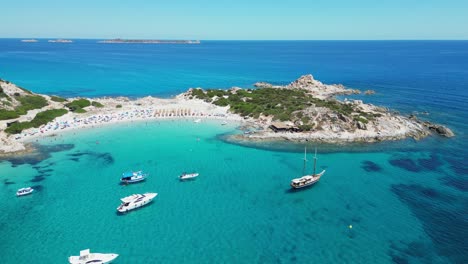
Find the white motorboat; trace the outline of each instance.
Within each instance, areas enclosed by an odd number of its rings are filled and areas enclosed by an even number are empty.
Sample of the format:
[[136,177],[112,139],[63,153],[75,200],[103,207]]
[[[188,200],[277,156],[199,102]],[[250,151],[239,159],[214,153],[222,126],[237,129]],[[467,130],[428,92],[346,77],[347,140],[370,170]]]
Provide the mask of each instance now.
[[186,180],[195,178],[199,176],[199,173],[184,173],[186,172],[182,173],[179,177],[180,180]]
[[309,175],[304,175],[306,171],[306,165],[307,161],[306,156],[306,150],[305,148],[304,161],[303,175],[302,177],[293,179],[290,184],[292,188],[297,189],[306,187],[314,184],[318,182],[323,174],[325,173],[325,170],[317,174],[316,171],[316,162],[317,158],[316,155],[316,151],[315,149],[314,164],[314,170],[313,174]]
[[196,119],[195,118],[194,123],[200,123],[201,121],[201,119]]
[[229,123],[226,121],[224,121],[220,124],[223,125],[227,125]]
[[34,189],[30,187],[26,187],[28,188],[23,188],[19,189],[16,193],[17,196],[22,196],[30,194],[34,191]]
[[133,195],[122,198],[121,199],[122,203],[117,209],[118,212],[123,213],[127,212],[134,209],[141,207],[151,202],[158,194],[159,193],[146,193],[144,194],[133,194]]
[[69,259],[69,263],[72,264],[104,264],[109,263],[115,259],[119,256],[118,254],[110,253],[90,253],[90,249],[80,250],[80,256],[70,256]]

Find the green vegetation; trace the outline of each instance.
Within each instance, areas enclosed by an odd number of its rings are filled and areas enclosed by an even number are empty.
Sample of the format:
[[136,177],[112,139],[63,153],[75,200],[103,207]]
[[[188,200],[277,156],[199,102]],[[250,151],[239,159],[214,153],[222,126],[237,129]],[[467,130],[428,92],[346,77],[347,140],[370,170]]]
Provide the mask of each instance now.
[[104,107],[104,105],[96,101],[93,101],[91,104],[92,106],[100,108]]
[[366,123],[376,117],[373,114],[365,113],[355,109],[353,105],[342,103],[334,99],[326,100],[315,98],[304,90],[292,89],[260,88],[262,89],[244,90],[212,90],[192,89],[191,96],[207,101],[219,106],[230,106],[231,111],[245,117],[250,117],[257,118],[261,115],[272,116],[273,120],[288,121],[301,121],[303,125],[299,126],[299,128],[306,131],[312,129],[311,118],[302,111],[312,106],[327,108],[337,114],[341,114],[350,117],[352,113],[356,113],[360,114],[359,121]]
[[19,115],[23,115],[27,113],[27,111],[35,109],[39,109],[44,107],[48,105],[48,104],[47,100],[43,97],[38,95],[27,95],[23,96],[20,96],[16,98],[16,99],[22,104],[15,109]]
[[74,113],[81,113],[79,114],[84,113],[88,112],[84,109],[82,108],[78,108],[74,110]]
[[29,122],[20,122],[11,124],[8,128],[5,129],[5,132],[11,134],[15,134],[20,133],[25,129],[36,127],[36,128],[48,123],[55,119],[55,118],[63,115],[69,112],[65,109],[54,109],[52,110],[48,110],[38,113],[34,118],[34,119]]
[[116,108],[122,108],[122,105],[118,104],[117,106],[116,104]]
[[68,101],[64,98],[57,96],[52,96],[50,97],[52,101],[57,102],[64,102]]
[[91,103],[89,100],[85,99],[78,99],[64,105],[69,108],[70,111],[78,113],[82,113],[86,112],[83,108],[87,107],[91,105]]
[[19,93],[16,97],[16,100],[20,102],[20,105],[13,110],[10,110],[0,109],[0,120],[5,120],[17,118],[21,115],[23,115],[27,113],[27,111],[35,109],[39,109],[48,105],[48,104],[47,100],[43,97],[38,95],[32,95],[20,96]]
[[10,110],[0,109],[0,120],[5,120],[17,118],[19,117],[19,114],[14,110]]

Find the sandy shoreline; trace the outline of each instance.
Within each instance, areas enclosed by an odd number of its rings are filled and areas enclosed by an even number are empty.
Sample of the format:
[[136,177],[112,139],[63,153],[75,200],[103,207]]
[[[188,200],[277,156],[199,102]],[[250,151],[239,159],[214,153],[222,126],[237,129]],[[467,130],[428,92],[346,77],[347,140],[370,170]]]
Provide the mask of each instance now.
[[[12,122],[25,122],[30,121],[40,112],[53,109],[61,109],[66,108],[65,103],[53,101],[51,97],[46,95],[39,95],[47,99],[48,105],[40,109],[31,110],[15,119],[5,120],[0,120],[0,155],[15,154],[28,151],[27,144],[41,137],[47,137],[55,134],[78,129],[98,127],[109,124],[114,124],[126,122],[184,119],[192,119],[195,123],[202,119],[218,119],[226,121],[235,121],[241,123],[249,132],[231,137],[235,140],[246,141],[273,141],[277,140],[298,141],[313,141],[331,143],[373,142],[388,140],[397,140],[410,137],[416,139],[424,138],[434,132],[449,137],[454,135],[451,130],[443,126],[420,121],[415,117],[406,117],[390,111],[384,108],[364,103],[359,100],[345,100],[339,103],[357,110],[360,114],[364,113],[375,117],[370,120],[353,118],[353,113],[349,116],[334,112],[327,108],[314,106],[306,108],[303,112],[309,116],[311,121],[317,127],[309,131],[292,132],[299,124],[291,122],[282,122],[282,129],[271,128],[277,122],[270,116],[261,115],[257,118],[245,117],[231,112],[229,106],[219,106],[209,101],[198,99],[192,94],[193,88],[171,99],[154,98],[150,96],[133,100],[125,97],[110,97],[87,99],[103,106],[86,106],[86,113],[69,112],[40,127],[25,129],[20,134],[9,135],[3,131]],[[341,85],[327,85],[313,79],[312,75],[306,75],[286,86],[272,86],[267,83],[260,83],[255,86],[264,86],[282,89],[303,89],[316,98],[331,99],[338,94],[354,94],[360,91],[345,88]],[[13,99],[17,96],[27,96],[32,93],[19,88],[12,83],[0,81],[2,90]],[[80,98],[67,98],[69,102]]]

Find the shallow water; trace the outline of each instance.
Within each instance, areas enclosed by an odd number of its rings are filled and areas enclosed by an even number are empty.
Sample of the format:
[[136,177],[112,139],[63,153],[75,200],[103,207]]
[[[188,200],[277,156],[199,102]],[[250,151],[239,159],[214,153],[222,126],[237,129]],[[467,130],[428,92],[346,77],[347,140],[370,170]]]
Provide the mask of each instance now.
[[[38,163],[17,165],[13,169],[10,162],[0,163],[0,180],[15,182],[1,185],[0,199],[7,202],[1,203],[2,263],[30,263],[25,254],[32,254],[43,263],[65,262],[67,257],[86,247],[98,252],[114,252],[120,254],[117,263],[163,262],[168,263],[210,263],[219,262],[254,263],[299,263],[322,262],[357,263],[405,263],[446,263],[450,260],[460,263],[466,256],[464,237],[466,233],[466,202],[461,191],[442,184],[442,176],[453,177],[454,173],[440,155],[429,152],[361,152],[322,153],[319,145],[318,167],[328,169],[321,182],[305,190],[291,191],[288,182],[302,172],[302,153],[270,151],[224,143],[216,135],[235,131],[235,125],[221,126],[219,121],[209,121],[198,124],[188,121],[166,121],[162,122],[138,122],[67,133],[40,141],[45,146],[73,146],[46,149],[56,151]],[[152,204],[124,215],[116,215],[120,197],[143,192],[159,192]],[[142,169],[151,173],[146,182],[127,186],[119,185],[119,174],[130,169]],[[177,176],[184,171],[197,170],[201,175],[194,181],[179,182]],[[36,186],[37,191],[30,196],[15,198],[15,190],[25,186]]]

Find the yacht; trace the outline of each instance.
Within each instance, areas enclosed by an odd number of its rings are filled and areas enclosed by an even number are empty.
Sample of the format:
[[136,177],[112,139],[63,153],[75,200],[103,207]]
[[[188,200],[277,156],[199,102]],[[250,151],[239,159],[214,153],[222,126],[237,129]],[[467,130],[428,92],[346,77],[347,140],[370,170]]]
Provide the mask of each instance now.
[[123,213],[127,212],[134,209],[141,207],[151,202],[158,194],[159,193],[146,193],[144,194],[133,194],[133,195],[122,198],[121,199],[122,203],[117,209],[118,212]]
[[199,176],[199,173],[184,173],[186,172],[182,173],[179,177],[180,180],[186,180],[195,178]]
[[22,196],[30,194],[34,191],[34,189],[30,187],[26,187],[28,188],[23,188],[19,189],[16,193],[17,196]]
[[315,149],[314,164],[314,170],[313,174],[309,175],[304,175],[306,171],[306,165],[307,161],[306,156],[306,148],[305,150],[304,162],[303,175],[305,176],[291,180],[291,187],[295,189],[303,188],[314,184],[318,182],[323,174],[325,173],[325,170],[317,174],[316,171],[316,161],[317,159],[316,154],[316,150]]
[[119,256],[118,254],[110,253],[90,253],[90,249],[80,250],[80,256],[70,256],[69,259],[69,263],[72,264],[91,264],[89,263],[97,264],[101,264],[110,263]]
[[132,183],[139,182],[145,180],[148,175],[148,174],[140,170],[141,171],[131,171],[122,173],[121,182],[126,184],[128,183]]

